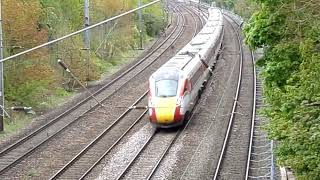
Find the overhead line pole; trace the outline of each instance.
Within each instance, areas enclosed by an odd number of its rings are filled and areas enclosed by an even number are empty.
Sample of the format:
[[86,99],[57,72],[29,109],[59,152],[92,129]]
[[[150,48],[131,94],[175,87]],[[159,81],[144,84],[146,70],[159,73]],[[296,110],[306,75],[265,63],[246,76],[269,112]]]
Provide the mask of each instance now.
[[[140,48],[142,51],[143,48],[143,44],[142,46],[143,42],[142,34],[143,36],[142,31],[142,11],[143,10],[139,9],[138,14],[139,18],[139,29],[140,43]],[[141,7],[142,3],[141,4],[141,0],[139,0],[138,5],[139,8]]]
[[95,24],[77,31],[69,34],[57,39],[51,41],[40,45],[27,50],[16,54],[5,58],[1,60],[0,59],[0,63],[17,57],[28,53],[33,51],[47,46],[73,36],[83,32],[90,29],[100,26],[108,22],[115,20],[139,10],[145,8],[154,4],[160,2],[160,0],[154,0],[154,1],[144,5],[138,8],[136,8],[121,14],[108,19]]
[[[0,107],[0,132],[3,131],[4,131],[4,111],[5,113],[4,104],[4,88],[3,65],[4,64],[1,60],[0,65]],[[0,0],[0,60],[4,59],[3,58],[3,41],[2,24],[2,0]]]
[[[84,17],[85,15],[84,26],[85,28],[89,27],[89,0],[83,0],[85,1],[84,4]],[[90,48],[90,43],[89,30],[86,30],[84,33],[84,38],[85,48],[88,49]]]
[[[86,30],[84,33],[84,50],[87,51],[87,60],[86,58],[87,66],[87,79],[85,80],[89,81],[90,79],[90,34],[89,30]],[[89,17],[89,0],[84,0],[84,15],[85,17],[84,22],[84,26],[85,28],[89,27],[90,20]]]

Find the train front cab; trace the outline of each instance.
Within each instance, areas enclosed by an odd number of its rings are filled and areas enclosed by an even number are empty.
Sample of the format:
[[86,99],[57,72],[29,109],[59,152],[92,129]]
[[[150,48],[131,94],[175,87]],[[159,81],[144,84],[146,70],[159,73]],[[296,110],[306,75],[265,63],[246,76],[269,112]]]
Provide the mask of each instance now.
[[150,122],[154,124],[157,127],[163,128],[167,128],[179,126],[183,124],[185,119],[185,116],[188,115],[190,98],[191,94],[191,85],[188,84],[188,80],[179,78],[179,71],[171,72],[167,71],[163,73],[165,74],[159,73],[154,75],[150,77],[149,84],[149,116]]

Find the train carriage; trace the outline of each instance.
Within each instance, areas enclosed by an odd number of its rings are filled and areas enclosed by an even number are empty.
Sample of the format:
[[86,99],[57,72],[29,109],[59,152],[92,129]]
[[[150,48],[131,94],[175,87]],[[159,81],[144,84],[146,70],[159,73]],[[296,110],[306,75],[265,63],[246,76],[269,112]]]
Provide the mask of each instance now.
[[223,34],[223,20],[222,15],[219,9],[210,8],[208,21],[202,30],[191,41],[166,63],[160,67],[157,71],[150,76],[149,81],[149,96],[148,101],[150,122],[154,124],[158,127],[171,127],[183,124],[190,115],[193,108],[202,90],[208,79],[214,65],[216,57],[220,48]]

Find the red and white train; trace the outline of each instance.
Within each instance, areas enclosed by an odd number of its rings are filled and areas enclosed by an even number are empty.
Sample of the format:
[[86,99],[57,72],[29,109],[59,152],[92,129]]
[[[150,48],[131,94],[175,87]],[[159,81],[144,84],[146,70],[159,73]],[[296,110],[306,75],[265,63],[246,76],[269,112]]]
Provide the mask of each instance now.
[[209,16],[206,24],[200,32],[183,48],[172,58],[166,63],[160,67],[157,71],[153,73],[149,79],[149,98],[148,102],[149,110],[149,116],[150,122],[161,128],[171,127],[181,125],[190,117],[191,112],[196,103],[197,99],[202,91],[209,77],[216,60],[217,55],[221,47],[223,35],[223,16],[220,10],[216,8],[209,8]]

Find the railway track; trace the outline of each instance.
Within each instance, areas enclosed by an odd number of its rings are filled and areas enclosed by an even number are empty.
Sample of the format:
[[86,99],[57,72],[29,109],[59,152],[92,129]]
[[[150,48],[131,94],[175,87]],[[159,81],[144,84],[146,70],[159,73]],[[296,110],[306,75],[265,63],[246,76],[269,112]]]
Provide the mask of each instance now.
[[[11,164],[10,162],[18,162],[26,156],[32,152],[39,146],[47,141],[51,138],[65,129],[98,106],[98,104],[90,97],[86,98],[53,119],[48,123],[35,130],[28,135],[20,139],[14,143],[4,149],[0,153],[0,174],[1,174],[13,165],[16,163]],[[100,93],[104,91],[111,86],[120,80],[135,68],[146,60],[156,52],[156,50],[154,50],[147,55],[137,63],[117,77],[97,91],[93,93],[101,103],[106,100],[112,95],[112,93],[105,97],[99,97]],[[175,33],[179,26],[177,25],[167,38],[155,49],[161,48]],[[16,161],[11,158],[10,153],[13,153],[15,157],[17,153],[18,154],[22,154],[21,157],[17,158]],[[170,43],[172,43],[180,37],[181,33],[181,28],[178,34],[174,37],[174,41]],[[72,120],[65,121],[62,119],[68,116],[72,116],[69,118]],[[127,80],[116,89],[119,89],[126,84]],[[144,67],[144,69],[151,65],[156,59],[147,65],[147,67]],[[50,136],[48,138],[48,132],[50,132]],[[170,45],[164,48],[168,49]],[[134,76],[129,79],[130,81]],[[20,149],[18,148],[24,146]],[[17,152],[13,152],[16,150]]]
[[[71,160],[66,164],[57,172],[49,179],[56,179],[62,175],[68,179],[83,179],[94,167],[97,164],[110,152],[113,147],[117,145],[124,136],[143,118],[147,111],[148,110],[140,110],[139,116],[134,121],[131,120],[132,116],[128,116],[132,109],[128,109],[110,125],[83,149]],[[117,129],[118,131],[125,131],[120,137],[117,137],[117,140],[109,147],[106,152],[106,148],[110,143],[110,138],[108,132],[113,129]],[[137,101],[130,106],[137,106],[142,99],[146,100],[147,92],[139,97]],[[125,120],[124,119],[129,117],[127,121],[133,121],[130,124],[129,122],[127,126],[121,125],[123,126],[117,126],[120,122]],[[120,128],[122,130],[118,130]]]
[[[262,85],[260,80],[255,76],[255,108],[253,112],[252,118],[252,122],[250,140],[250,147],[248,153],[247,165],[246,170],[246,175],[245,179],[270,179],[272,180],[276,178],[276,174],[274,164],[274,159],[272,151],[273,149],[273,141],[268,140],[266,131],[261,128],[268,122],[267,118],[263,117],[256,113],[263,107]],[[255,69],[255,74],[259,74],[259,70]]]
[[[185,128],[170,132],[155,132],[146,142],[140,149],[127,165],[115,179],[151,179],[153,175],[156,171],[162,161],[169,150],[174,144],[176,139],[179,137],[180,133],[184,131],[188,125],[186,124]],[[158,156],[154,156],[151,158],[147,156],[149,155],[152,151],[154,155],[156,150]],[[154,149],[159,142],[163,142],[161,148]]]
[[[121,140],[125,138],[129,132],[136,124],[144,116],[147,111],[143,111],[143,112],[138,119],[134,121],[136,123],[132,124],[111,146],[110,145],[107,151],[103,151],[103,148],[98,148],[100,143],[100,147],[105,145],[108,141],[105,131],[106,132],[110,129],[108,128],[102,132],[100,137],[100,135],[79,153],[53,176],[49,179],[56,179],[60,177],[70,179],[82,179],[86,178],[99,163],[121,142]],[[95,159],[94,163],[88,163],[87,159],[91,159],[91,160]],[[199,30],[197,25],[193,34],[196,34]],[[153,136],[153,134],[145,144],[145,146],[149,143]],[[145,92],[139,99],[143,98],[148,94]],[[119,176],[119,178],[124,174],[125,170]],[[197,24],[196,18],[193,18],[196,24]],[[190,10],[188,14],[193,14]],[[120,126],[119,128],[124,128],[124,126]],[[102,151],[98,152],[99,149],[102,149]],[[180,11],[181,18],[183,16]],[[127,166],[129,167],[133,161]],[[103,141],[104,136],[106,140]],[[141,152],[144,148],[142,146]],[[97,157],[93,158],[93,156],[94,155]],[[85,158],[87,160],[81,160]],[[136,104],[131,105],[135,106]],[[182,21],[185,22],[185,20]],[[85,169],[85,171],[82,170]],[[83,168],[86,167],[88,168]]]
[[[247,139],[249,139],[250,119],[251,114],[253,105],[252,106],[253,97],[251,93],[253,89],[252,85],[253,83],[253,72],[250,70],[253,66],[253,60],[251,56],[251,61],[244,61],[245,58],[249,59],[245,55],[245,47],[243,47],[242,41],[241,37],[239,33],[239,25],[226,13],[224,13],[227,21],[231,26],[233,28],[238,40],[239,48],[240,63],[239,70],[239,77],[237,85],[237,90],[234,99],[232,111],[230,115],[228,127],[225,136],[224,141],[219,158],[218,162],[216,166],[214,175],[212,179],[239,178],[243,178],[244,172],[245,170],[243,165],[246,161],[242,158],[242,154],[246,154],[247,149],[249,145]],[[246,83],[246,86],[242,85]]]
[[111,177],[111,179],[152,179],[155,174],[168,153],[182,133],[186,133],[189,123],[193,121],[194,114],[193,113],[189,120],[186,124],[183,129],[173,130],[175,131],[169,132],[165,131],[164,133],[159,132],[157,133],[153,133],[146,141],[143,146],[139,147],[139,149],[136,153],[126,165],[120,173],[115,177]]
[[[139,61],[137,67],[144,63],[142,68],[138,70],[134,68],[123,73],[127,78],[122,81],[122,77],[116,78],[106,89],[112,86],[116,86],[107,93],[96,94],[101,102],[107,106],[113,106],[108,111],[126,110],[117,112],[116,111],[114,116],[105,116],[113,119],[101,128],[96,129],[98,133],[92,136],[90,141],[82,144],[83,148],[75,153],[70,153],[69,157],[66,155],[64,160],[60,161],[59,168],[53,168],[54,174],[48,173],[40,178],[48,176],[52,179],[92,179],[96,174],[102,171],[108,172],[100,177],[102,178],[125,179],[149,179],[159,177],[161,165],[165,160],[170,150],[172,150],[181,136],[186,133],[186,129],[193,120],[193,116],[183,129],[171,132],[158,132],[145,122],[146,117],[145,115],[147,111],[141,109],[135,110],[124,108],[134,106],[143,106],[146,102],[146,93],[142,82],[138,82],[131,86],[136,86],[135,95],[129,94],[129,90],[125,90],[128,86],[130,80],[136,78],[142,81],[138,76],[147,76],[141,73],[148,67],[152,72],[156,67],[152,64],[157,64],[155,56],[152,60]],[[27,148],[22,144],[13,145],[0,152],[0,177],[7,175],[6,172],[16,166],[28,156],[32,154],[56,137],[67,135],[66,131],[72,131],[76,128],[69,128],[85,118],[90,121],[94,119],[90,116],[97,113],[104,114],[106,110],[100,106],[88,97],[87,100],[74,109],[69,122],[64,122],[63,129],[52,131],[43,126],[43,130],[35,131],[35,135],[20,141],[25,144],[30,144]],[[230,176],[233,168],[232,163],[236,163],[233,159],[239,157],[239,154],[234,154],[232,149],[238,146],[232,147],[234,136],[244,137],[238,131],[241,126],[236,124],[239,121],[246,119],[250,108],[248,102],[243,102],[241,99],[244,94],[244,87],[241,76],[247,76],[241,69],[244,62],[239,62],[239,74],[237,90],[233,99],[232,113],[223,116],[230,116],[228,126],[229,130],[225,133],[231,137],[225,137],[221,155],[217,159],[212,161],[210,168],[216,172],[207,176],[201,176],[206,178],[221,179],[231,177],[239,177],[243,178],[245,173],[245,165],[241,165],[241,173],[236,173],[236,176]],[[148,129],[144,139],[140,139],[140,144],[136,146],[134,153],[125,155],[117,161],[113,159],[113,155],[120,151],[127,144],[138,129]],[[189,154],[186,159],[191,160],[186,165],[182,165],[182,173],[178,174],[178,178],[183,179],[192,178],[190,175],[191,164],[198,158],[195,154],[199,152],[199,147],[205,143],[202,139],[200,143],[195,143],[193,154]],[[179,18],[177,21],[178,26],[172,30],[172,34],[168,35],[165,41],[173,43],[177,41],[186,30],[185,18]],[[252,153],[248,160],[248,165],[251,169],[247,170],[249,178],[255,179],[256,175],[254,162],[262,160],[254,158]],[[186,12],[190,15],[193,21],[197,22],[205,16],[205,12],[192,13],[198,9],[184,7]],[[121,89],[126,96],[123,101],[115,104],[111,103],[105,100],[120,98],[117,94]],[[223,92],[220,98],[217,109],[213,115],[213,119],[218,117],[218,110],[223,108],[223,98],[227,92]],[[158,47],[154,48],[162,51],[164,57],[166,51],[172,51],[172,45],[163,43],[165,47]],[[215,121],[210,122],[203,137],[207,137]],[[251,152],[256,153],[261,144],[257,143],[253,140],[253,148]],[[117,167],[108,167],[105,161],[114,162],[118,162]],[[14,158],[18,160],[7,167],[2,166],[2,162],[13,162]],[[196,31],[192,32],[193,37],[204,22],[195,25]],[[48,127],[55,125],[60,119],[49,123]],[[28,152],[23,156],[16,148],[22,147],[21,152]],[[244,84],[248,85],[248,79],[244,78]],[[157,51],[156,53],[150,56],[162,55]],[[253,134],[254,139],[258,136],[263,134]],[[241,42],[239,36],[239,48],[241,49]],[[85,110],[80,116],[77,112]],[[69,116],[67,112],[60,117]],[[242,59],[243,52],[238,53]],[[38,136],[44,139],[33,138]],[[237,63],[235,62],[233,66],[235,68]],[[102,114],[100,118],[106,118]],[[261,126],[257,122],[255,126]],[[31,150],[32,145],[36,148]],[[31,144],[33,140],[37,143]],[[180,17],[183,17],[180,11]],[[193,17],[200,14],[201,16]],[[136,96],[140,93],[140,97]]]
[[[59,135],[82,118],[83,118],[95,112],[96,109],[104,110],[96,104],[94,101],[89,98],[87,98],[65,112],[45,125],[31,133],[31,134],[13,144],[7,148],[1,151],[0,156],[1,163],[0,166],[0,175],[3,174],[11,168],[15,166],[24,159],[50,140]],[[98,91],[94,93],[98,98],[100,102],[104,102],[110,97],[117,91],[122,88],[132,79],[145,69],[152,65],[158,58],[157,57],[153,60],[145,63],[145,62],[148,57],[146,57],[138,62],[137,64],[123,73],[118,77],[102,88]],[[162,51],[156,53],[156,57],[164,54],[165,50],[168,50],[173,43],[182,35],[185,30],[185,27],[182,19],[179,18],[177,26],[161,45],[164,45],[165,43],[170,41],[170,43],[165,45],[165,47],[159,46],[156,50],[162,49]],[[115,84],[123,78],[121,77],[126,76],[132,76],[126,81],[122,84],[118,85],[107,97],[105,94],[97,95],[109,87]],[[130,74],[133,69],[144,62],[145,64],[142,70],[141,70],[134,75]],[[68,121],[62,121],[61,118],[66,118],[64,117],[71,116]],[[155,51],[154,51],[147,56],[155,56]],[[80,116],[78,115],[79,111],[84,111],[80,113]],[[101,96],[105,96],[104,98],[99,97]],[[57,173],[58,177],[61,174]],[[142,117],[141,113],[139,117]],[[86,153],[86,150],[82,151]]]
[[[8,147],[0,152],[0,174],[2,174],[11,167],[15,165],[30,154],[36,150],[42,145],[66,129],[99,106],[91,97],[89,97],[78,103],[49,122],[13,144]],[[105,101],[128,83],[132,79],[158,59],[157,57],[150,62],[145,62],[149,57],[154,56],[155,53],[159,53],[158,57],[165,52],[165,50],[169,49],[170,45],[163,46],[168,40],[173,39],[170,44],[174,43],[182,34],[184,28],[178,30],[179,24],[166,39],[154,50],[146,56],[133,66],[114,79],[106,85],[94,93],[93,94],[99,99],[100,103]],[[133,71],[136,67],[142,63],[146,63],[142,70],[130,77],[129,73]],[[104,91],[108,88],[117,83],[121,84],[117,86],[114,90],[106,96]],[[161,48],[163,48],[161,53],[156,51]]]
[[[239,172],[232,172],[232,169],[236,169],[230,163],[222,168],[228,169],[225,174],[232,174],[231,176],[229,175],[221,176],[221,173],[219,173],[219,179],[235,177],[237,178],[252,179],[274,179],[275,177],[274,159],[272,151],[273,147],[273,141],[268,140],[266,131],[261,128],[267,123],[267,119],[256,114],[256,111],[260,109],[263,106],[261,82],[257,79],[257,75],[259,71],[257,72],[254,64],[255,58],[253,52],[247,49],[247,54],[250,54],[252,67],[251,73],[253,77],[252,82],[253,91],[252,106],[250,121],[247,121],[246,126],[244,126],[246,130],[246,134],[247,135],[243,136],[244,132],[239,132],[236,134],[242,134],[241,137],[249,140],[249,144],[245,143],[247,148],[242,148],[248,150],[242,152],[243,155],[247,151],[246,156],[247,158],[245,162],[244,156],[241,157],[242,161],[246,163],[245,169],[242,162],[241,166],[242,167],[236,170]],[[241,27],[243,23],[242,19],[238,16],[229,12],[224,13],[235,23],[237,27]],[[229,160],[225,157],[223,161],[230,161],[234,164],[236,161],[229,157]],[[230,148],[231,153],[233,156],[237,153],[231,152],[235,149]],[[237,145],[236,148],[240,148]],[[250,128],[247,126],[250,125]],[[241,103],[240,106],[241,109]]]
[[[253,89],[253,73],[250,67],[252,68],[252,59],[248,55],[248,50],[242,47],[242,41],[237,29],[232,24],[236,23],[229,17],[225,17],[226,20],[230,21],[228,26],[224,27],[233,28],[234,36],[237,37],[237,42],[238,50],[233,50],[225,47],[223,53],[238,57],[238,62],[234,62],[233,69],[237,63],[239,68],[237,71],[233,70],[230,74],[229,78],[226,84],[229,84],[229,82],[234,71],[238,73],[237,80],[235,82],[236,86],[232,101],[232,111],[227,113],[221,115],[222,109],[226,109],[226,104],[228,104],[228,100],[223,96],[229,96],[230,92],[223,93],[216,108],[216,112],[212,115],[213,121],[208,126],[207,130],[200,143],[196,147],[191,159],[187,164],[182,174],[180,175],[180,179],[203,179],[211,178],[214,179],[243,179],[245,176],[245,169],[246,159],[244,157],[247,153],[249,145],[249,140],[250,118],[252,110],[252,101],[253,97],[250,89]],[[216,126],[215,123],[215,119],[219,119],[219,123],[226,127],[227,130],[222,131],[212,128]],[[211,146],[205,144],[210,140],[212,142],[211,136],[218,140],[212,148],[208,149]],[[197,160],[202,158],[201,153],[206,154],[211,152],[215,154],[206,157],[210,160]],[[214,136],[211,134],[217,134],[216,132],[212,133],[212,130],[224,133],[226,136],[220,138],[216,135]],[[207,166],[202,170],[197,170],[199,166]],[[223,143],[220,144],[221,139],[223,139]],[[235,26],[240,26],[237,22]],[[199,174],[194,175],[195,171]],[[225,44],[225,46],[230,46],[229,44]],[[248,59],[248,61],[243,61],[244,59]],[[224,125],[223,121],[228,123]],[[233,37],[230,33],[229,37]],[[229,117],[228,120],[224,117]],[[223,147],[220,149],[216,147]]]
[[[260,70],[256,70],[255,66],[253,65],[253,98],[251,127],[249,131],[250,135],[248,149],[245,172],[245,176],[243,176],[243,173],[235,172],[233,174],[241,174],[241,178],[250,179],[274,179],[276,175],[276,171],[274,165],[274,159],[272,151],[273,147],[273,142],[267,139],[267,133],[261,128],[267,123],[267,119],[256,114],[259,109],[264,106],[262,98],[262,89],[260,80],[256,77]],[[230,12],[226,12],[225,15],[239,27],[241,27],[244,21],[237,15]],[[255,60],[253,53],[251,52],[252,65]],[[220,173],[218,177],[215,176],[213,179],[220,179]]]
[[199,13],[204,19],[206,22],[207,20],[209,15],[207,9],[205,9],[200,6],[201,7],[196,7],[193,5],[190,7],[195,11]]

